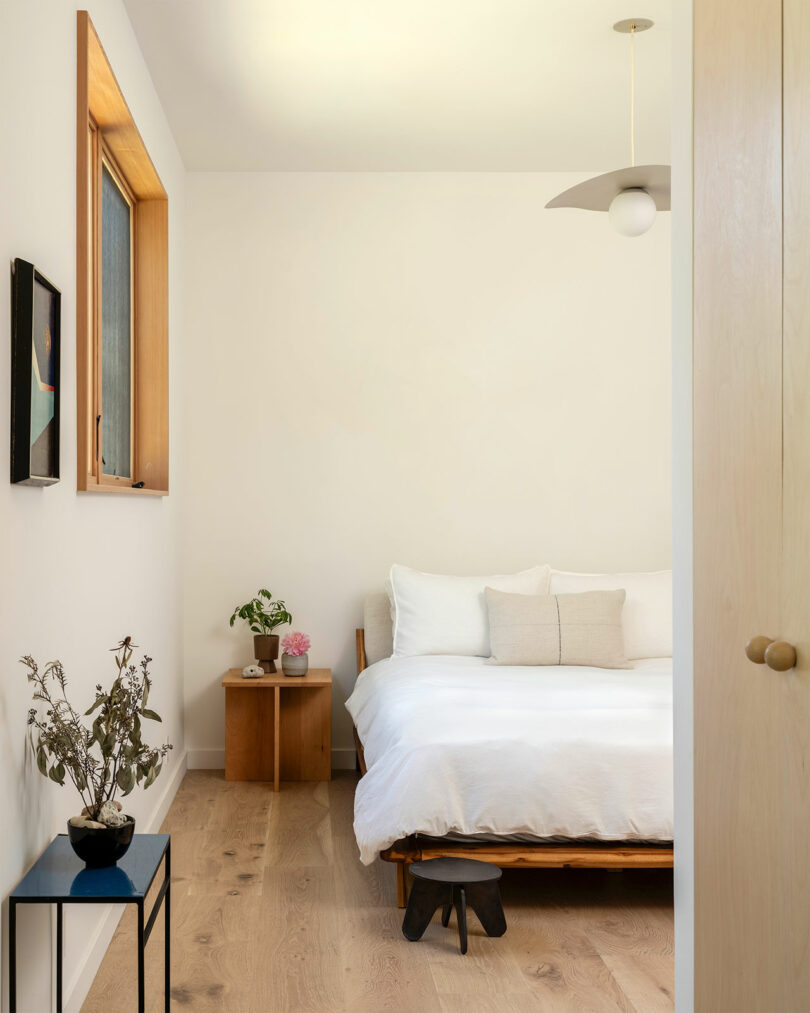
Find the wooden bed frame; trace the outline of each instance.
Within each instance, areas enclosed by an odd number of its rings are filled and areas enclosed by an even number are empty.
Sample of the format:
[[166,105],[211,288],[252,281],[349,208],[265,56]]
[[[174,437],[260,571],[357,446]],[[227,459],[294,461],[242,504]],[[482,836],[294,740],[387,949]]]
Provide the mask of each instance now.
[[[490,863],[502,868],[599,868],[606,869],[673,868],[673,848],[671,844],[652,845],[648,844],[638,845],[631,843],[573,842],[561,844],[497,843],[470,843],[422,837],[415,835],[397,841],[379,854],[382,859],[396,864],[398,907],[404,907],[407,901],[409,886],[408,866],[414,862],[441,857],[466,857]],[[367,666],[364,629],[356,629],[356,644],[358,676]],[[358,767],[362,777],[366,772],[363,747],[355,727],[354,732]]]

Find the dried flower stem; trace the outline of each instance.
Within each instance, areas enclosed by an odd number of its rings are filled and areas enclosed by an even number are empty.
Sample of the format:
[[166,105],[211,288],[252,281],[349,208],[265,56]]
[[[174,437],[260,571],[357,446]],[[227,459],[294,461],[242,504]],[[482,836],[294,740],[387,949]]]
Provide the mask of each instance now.
[[[139,668],[130,663],[134,645],[128,636],[114,648],[118,674],[107,694],[98,683],[95,700],[84,716],[98,712],[89,731],[68,700],[66,692],[67,679],[61,661],[49,662],[41,674],[33,656],[25,656],[20,661],[28,669],[27,678],[34,686],[33,697],[45,712],[42,716],[35,705],[28,712],[29,737],[40,773],[63,786],[66,776],[70,777],[90,815],[95,819],[105,801],[113,801],[119,788],[125,797],[143,780],[147,789],[159,774],[165,757],[172,746],[168,743],[156,748],[143,744],[141,737],[141,718],[161,721],[159,715],[146,706],[151,683],[148,666],[152,659],[144,655]],[[49,684],[57,683],[60,693],[54,698]]]

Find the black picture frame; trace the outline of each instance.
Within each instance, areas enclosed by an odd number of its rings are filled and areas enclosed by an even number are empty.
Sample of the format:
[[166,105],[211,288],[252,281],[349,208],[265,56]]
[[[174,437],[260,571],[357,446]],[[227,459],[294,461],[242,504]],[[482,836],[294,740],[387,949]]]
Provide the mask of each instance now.
[[51,485],[59,481],[60,435],[61,292],[31,263],[17,257],[12,264],[11,405],[11,430],[10,479],[12,483],[40,486]]

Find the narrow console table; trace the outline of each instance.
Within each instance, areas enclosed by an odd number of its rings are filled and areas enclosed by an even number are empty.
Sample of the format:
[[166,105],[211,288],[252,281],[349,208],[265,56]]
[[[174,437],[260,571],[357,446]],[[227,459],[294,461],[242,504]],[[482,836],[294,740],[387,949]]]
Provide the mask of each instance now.
[[331,696],[332,674],[330,669],[311,669],[303,677],[288,677],[279,672],[252,679],[243,678],[239,669],[228,670],[222,681],[226,697],[225,780],[272,780],[275,792],[279,790],[279,781],[325,781],[331,778]]
[[[56,904],[57,917],[56,966],[56,1010],[62,1013],[63,905],[79,903],[136,904],[138,924],[138,1011],[145,1011],[145,947],[163,903],[165,919],[165,961],[164,984],[166,1013],[170,1010],[170,879],[171,873],[170,834],[135,834],[127,852],[114,866],[98,869],[86,868],[73,851],[66,834],[55,838],[9,897],[9,1013],[16,1013],[16,909],[19,904]],[[164,876],[150,914],[145,923],[144,910],[146,897],[162,862],[164,866]]]

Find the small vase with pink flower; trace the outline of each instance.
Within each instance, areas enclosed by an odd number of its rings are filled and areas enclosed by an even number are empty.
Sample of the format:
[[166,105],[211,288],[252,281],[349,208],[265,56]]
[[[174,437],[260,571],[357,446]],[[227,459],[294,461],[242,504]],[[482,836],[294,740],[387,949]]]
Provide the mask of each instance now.
[[285,676],[294,677],[305,676],[308,670],[308,654],[311,644],[309,636],[301,632],[290,632],[285,635],[282,641],[282,670]]

